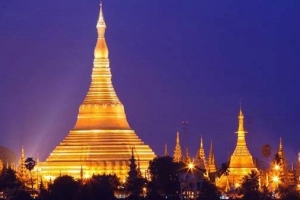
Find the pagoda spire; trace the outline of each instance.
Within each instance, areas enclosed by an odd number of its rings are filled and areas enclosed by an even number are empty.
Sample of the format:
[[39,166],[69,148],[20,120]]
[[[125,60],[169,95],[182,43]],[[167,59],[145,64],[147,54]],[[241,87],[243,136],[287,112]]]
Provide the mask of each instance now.
[[116,93],[112,83],[112,76],[110,67],[109,56],[109,51],[106,42],[105,38],[106,24],[104,18],[103,7],[101,2],[98,20],[96,26],[97,31],[98,35],[96,45],[94,51],[94,59],[90,86],[84,101],[79,108],[79,112],[76,124],[74,129],[78,130],[87,129],[130,129],[126,116],[123,105],[119,99]]
[[20,158],[18,167],[16,173],[17,177],[26,184],[29,184],[29,178],[30,180],[29,172],[26,167],[25,164],[25,152],[23,147],[22,145],[21,152],[21,156]]
[[244,128],[244,115],[243,113],[241,103],[240,105],[238,117],[238,129],[235,133],[237,134],[237,141],[235,149],[232,155],[231,155],[228,169],[229,173],[226,175],[223,174],[217,182],[217,186],[224,189],[227,183],[226,183],[229,179],[231,184],[236,184],[236,181],[241,182],[244,176],[251,172],[253,170],[257,170],[253,161],[252,155],[251,154],[246,144],[245,135],[245,133],[247,133]]
[[213,150],[213,143],[211,140],[210,147],[208,161],[208,166],[207,168],[209,169],[207,169],[209,173],[216,172],[217,170],[216,171],[215,156]]
[[245,139],[245,135],[247,132],[246,130],[245,132],[244,125],[244,115],[242,109],[241,103],[240,102],[240,106],[238,118],[238,130],[236,131],[237,135],[237,145],[236,150],[238,147],[247,148]]
[[174,152],[173,158],[174,162],[180,162],[182,159],[182,152],[180,144],[180,140],[179,133],[177,130],[176,141]]
[[164,149],[164,156],[169,156],[167,146],[167,144],[165,144]]
[[286,168],[286,164],[284,152],[282,139],[280,136],[279,141],[279,146],[276,158],[277,164],[281,165],[284,170]]
[[202,159],[204,162],[205,164],[206,160],[205,153],[203,142],[203,139],[201,135],[200,140],[200,146],[198,152],[197,158],[200,159]]
[[190,163],[191,161],[191,159],[189,155],[189,150],[190,149],[186,148],[186,152],[185,161],[186,163]]

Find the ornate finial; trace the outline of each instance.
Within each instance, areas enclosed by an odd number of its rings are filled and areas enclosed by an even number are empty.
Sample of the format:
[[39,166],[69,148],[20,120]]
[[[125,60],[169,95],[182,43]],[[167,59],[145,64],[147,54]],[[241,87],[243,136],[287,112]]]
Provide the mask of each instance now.
[[242,107],[242,103],[240,99],[239,105],[240,109],[239,110],[239,117],[243,117]]
[[104,28],[105,30],[106,26],[104,19],[103,12],[102,6],[103,8],[102,3],[102,1],[100,1],[100,9],[98,21],[96,27],[99,28]]
[[200,148],[203,148],[203,139],[201,135],[200,140]]
[[25,157],[24,148],[22,144],[21,155],[21,157],[24,158]]
[[279,150],[282,150],[283,147],[282,142],[282,138],[280,137]]
[[240,106],[238,119],[239,123],[238,125],[238,129],[237,133],[246,133],[246,131],[244,129],[244,116],[242,110],[241,102],[240,101]]
[[168,156],[168,153],[167,144],[165,144],[164,152],[164,156]]

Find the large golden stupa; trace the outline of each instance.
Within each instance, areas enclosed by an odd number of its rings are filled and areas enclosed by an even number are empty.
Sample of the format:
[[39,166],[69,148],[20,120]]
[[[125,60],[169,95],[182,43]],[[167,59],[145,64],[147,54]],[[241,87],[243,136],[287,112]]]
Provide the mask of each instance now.
[[45,162],[39,164],[39,168],[44,178],[54,178],[61,175],[69,175],[76,178],[89,177],[93,174],[115,174],[122,179],[126,177],[129,170],[129,160],[133,150],[142,174],[144,175],[149,165],[149,161],[153,159],[155,155],[151,148],[142,141],[130,127],[127,121],[124,108],[116,93],[112,84],[111,76],[111,71],[109,66],[108,49],[105,39],[105,32],[106,26],[103,15],[102,6],[100,4],[100,13],[96,28],[98,33],[98,37],[94,53],[94,60],[90,87],[84,100],[80,106],[76,124],[67,136],[52,152]]
[[216,182],[216,184],[219,188],[224,189],[228,189],[232,187],[235,187],[240,184],[244,176],[248,175],[252,170],[257,171],[257,169],[254,164],[252,156],[247,147],[245,138],[245,134],[247,133],[244,128],[244,117],[241,106],[240,105],[240,109],[238,119],[239,123],[237,133],[237,142],[236,147],[232,155],[231,156],[228,170],[228,174],[224,173]]

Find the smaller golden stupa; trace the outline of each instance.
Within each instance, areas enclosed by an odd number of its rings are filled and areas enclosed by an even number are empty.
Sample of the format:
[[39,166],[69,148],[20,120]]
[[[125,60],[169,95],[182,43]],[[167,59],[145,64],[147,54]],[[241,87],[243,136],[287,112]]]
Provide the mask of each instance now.
[[232,155],[231,156],[228,170],[228,174],[224,174],[216,181],[216,185],[220,188],[223,189],[228,188],[235,187],[236,184],[240,184],[244,176],[248,175],[252,170],[258,171],[254,164],[252,156],[247,147],[245,138],[245,134],[247,133],[244,128],[244,117],[241,106],[240,104],[240,109],[238,118],[239,126],[238,124],[237,137],[237,142],[236,147]]

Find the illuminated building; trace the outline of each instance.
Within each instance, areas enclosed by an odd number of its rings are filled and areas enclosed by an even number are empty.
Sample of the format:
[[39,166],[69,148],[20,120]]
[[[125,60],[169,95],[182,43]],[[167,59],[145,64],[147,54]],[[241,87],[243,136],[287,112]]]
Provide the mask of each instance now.
[[203,139],[201,135],[200,140],[200,146],[198,150],[197,155],[195,160],[199,160],[198,161],[199,164],[198,164],[201,169],[205,169],[207,168],[207,164],[205,156],[205,152],[203,144]]
[[231,156],[228,171],[229,171],[228,175],[224,174],[216,181],[216,185],[222,189],[228,188],[229,187],[233,187],[236,183],[240,183],[245,175],[247,175],[253,170],[257,171],[257,169],[254,164],[252,156],[247,147],[245,138],[245,134],[247,133],[244,128],[244,116],[241,107],[240,108],[238,119],[239,122],[237,134],[237,142],[236,147],[232,155]]
[[106,26],[102,10],[102,6],[100,4],[100,13],[96,27],[98,34],[97,42],[94,52],[94,60],[90,86],[86,96],[83,102],[80,106],[77,121],[74,127],[69,133],[44,162],[39,165],[42,175],[47,179],[52,179],[60,175],[69,175],[79,179],[81,174],[85,177],[90,177],[94,174],[115,174],[123,181],[128,174],[131,155],[131,150],[133,149],[142,174],[144,175],[150,161],[156,156],[149,146],[144,143],[129,126],[123,106],[114,89],[111,78],[112,77],[109,65],[108,48],[106,44],[105,35]]
[[213,173],[217,171],[216,163],[215,161],[215,157],[213,149],[213,142],[211,141],[209,154],[207,163],[207,167],[206,169],[208,173]]
[[18,166],[16,170],[16,175],[20,181],[21,181],[27,185],[28,187],[30,184],[30,173],[28,169],[26,168],[25,163],[25,152],[23,147],[22,146],[21,153],[21,157],[20,157]]
[[174,162],[178,162],[182,161],[182,152],[180,144],[179,132],[177,130],[176,141],[176,142],[174,150],[173,158]]

